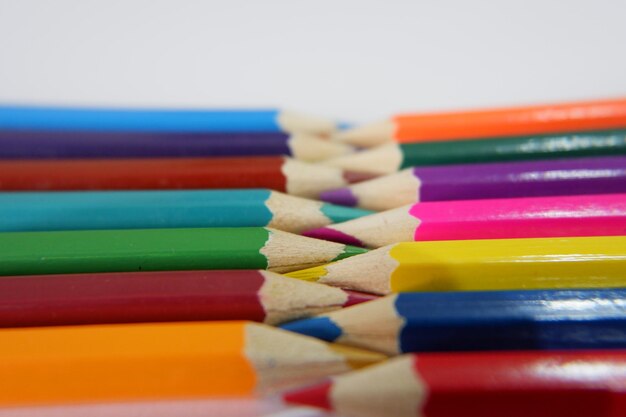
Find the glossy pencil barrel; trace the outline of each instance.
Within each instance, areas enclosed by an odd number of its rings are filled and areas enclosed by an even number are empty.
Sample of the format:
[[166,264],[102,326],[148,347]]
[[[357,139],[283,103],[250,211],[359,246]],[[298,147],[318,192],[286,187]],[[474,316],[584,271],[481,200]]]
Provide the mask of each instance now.
[[408,142],[446,140],[539,134],[562,133],[566,132],[618,128],[626,128],[626,100],[613,100],[555,104],[521,107],[499,108],[459,112],[397,115],[394,119],[396,126],[395,138],[400,142]]
[[285,177],[281,171],[284,159],[280,157],[265,157],[261,158],[169,158],[147,159],[105,159],[83,160],[36,160],[0,161],[0,189],[5,190],[37,190],[126,189],[170,189],[237,188],[262,187],[285,191],[286,187]]
[[278,155],[293,155],[288,143],[289,135],[279,132],[249,133],[155,133],[133,132],[69,132],[47,131],[43,132],[33,131],[0,131],[0,159],[105,158],[166,157],[236,156],[243,155],[255,156]]
[[473,164],[413,168],[413,174],[419,181],[419,201],[459,200],[520,197],[617,193],[626,192],[626,157],[612,156],[593,158],[579,158],[501,163]]
[[569,157],[600,156],[607,156],[619,154],[626,154],[626,131],[608,131],[577,133],[558,135],[536,136],[456,141],[446,142],[430,142],[400,145],[403,156],[401,168],[423,165],[432,165],[512,161],[521,160],[534,160]]

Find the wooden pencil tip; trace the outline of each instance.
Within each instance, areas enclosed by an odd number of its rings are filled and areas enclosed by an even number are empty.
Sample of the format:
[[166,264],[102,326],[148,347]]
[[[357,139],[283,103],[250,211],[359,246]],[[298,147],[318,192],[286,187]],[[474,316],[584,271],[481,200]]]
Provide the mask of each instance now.
[[344,305],[344,307],[348,307],[354,305],[363,303],[368,301],[372,301],[380,298],[380,296],[372,294],[361,292],[360,291],[344,290],[344,292],[348,295],[348,299]]
[[361,247],[365,245],[362,242],[353,236],[347,234],[337,230],[330,227],[322,227],[303,232],[302,234],[305,236],[318,239],[336,242]]
[[381,175],[380,174],[374,173],[355,171],[351,171],[347,170],[343,172],[343,178],[348,184],[352,184],[361,182],[377,178]]
[[330,398],[330,393],[332,386],[332,381],[328,381],[305,388],[289,392],[283,395],[283,400],[288,403],[291,404],[305,405],[332,411],[333,409]]
[[293,271],[285,274],[287,276],[293,278],[314,282],[318,281],[321,277],[325,276],[327,272],[326,270],[326,266],[319,266],[317,267],[309,268],[297,271]]
[[388,356],[382,353],[362,349],[338,344],[331,343],[329,346],[331,350],[343,356],[352,369],[358,369],[382,362],[389,358]]
[[353,207],[357,206],[358,200],[350,188],[346,187],[347,188],[340,188],[338,189],[325,191],[320,194],[320,200],[330,203],[344,206]]
[[352,145],[364,147],[371,147],[383,144],[391,141],[393,138],[395,127],[394,123],[389,121],[384,121],[382,122],[374,123],[357,127],[343,131],[337,132],[333,137],[334,140]]

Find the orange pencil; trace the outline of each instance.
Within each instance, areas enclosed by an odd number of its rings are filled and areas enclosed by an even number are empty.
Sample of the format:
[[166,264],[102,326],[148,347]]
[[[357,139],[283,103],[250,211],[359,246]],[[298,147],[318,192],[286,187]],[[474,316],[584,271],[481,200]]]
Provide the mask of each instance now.
[[0,331],[0,406],[169,399],[212,397],[248,397],[260,392],[265,393],[309,383],[326,377],[383,360],[383,355],[357,349],[337,346],[260,324],[236,322],[205,322],[169,324],[138,324],[9,329]]
[[373,146],[392,141],[403,143],[497,137],[563,133],[614,129],[626,127],[626,98],[612,100],[588,101],[567,103],[451,112],[400,114],[387,121],[363,126],[338,134],[337,140],[359,146]]

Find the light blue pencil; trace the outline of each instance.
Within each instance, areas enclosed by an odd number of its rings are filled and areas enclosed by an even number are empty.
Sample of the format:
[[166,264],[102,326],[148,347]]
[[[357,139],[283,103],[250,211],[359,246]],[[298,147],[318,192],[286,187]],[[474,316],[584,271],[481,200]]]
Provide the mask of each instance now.
[[0,193],[0,231],[34,231],[157,228],[214,227],[237,227],[268,226],[281,230],[296,233],[313,228],[360,217],[372,213],[365,210],[338,206],[292,196],[265,189],[247,189],[241,190],[132,191],[76,192],[46,192]]
[[338,127],[333,122],[301,115],[296,113],[272,109],[219,110],[161,109],[135,108],[83,108],[59,107],[20,106],[0,105],[0,129],[4,130],[53,131],[77,131],[162,132],[304,132],[316,134],[330,134]]

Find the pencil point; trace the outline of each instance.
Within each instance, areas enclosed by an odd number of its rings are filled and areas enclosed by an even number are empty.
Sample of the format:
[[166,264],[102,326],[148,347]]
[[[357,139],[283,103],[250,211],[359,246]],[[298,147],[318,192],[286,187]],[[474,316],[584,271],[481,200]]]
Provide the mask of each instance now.
[[368,250],[364,248],[349,245],[345,245],[344,251],[332,260],[332,262],[337,261],[368,252]]
[[330,391],[332,387],[332,381],[328,381],[323,383],[295,391],[289,392],[284,395],[283,398],[287,403],[305,405],[325,409],[329,411],[334,410],[330,402]]
[[358,200],[350,188],[341,188],[333,190],[325,191],[320,194],[320,199],[327,202],[344,206],[354,207],[358,205]]
[[326,270],[326,266],[319,266],[317,267],[309,268],[297,271],[290,272],[285,274],[287,276],[298,279],[314,282],[318,281],[321,277],[325,276],[327,272]]
[[346,207],[339,205],[324,203],[321,207],[321,212],[333,222],[331,223],[340,223],[346,221],[351,220],[362,217],[368,215],[373,214],[372,211],[356,208],[350,207]]
[[344,290],[344,292],[348,295],[348,299],[344,305],[344,307],[348,307],[354,305],[360,304],[368,301],[372,301],[380,298],[380,296],[372,294],[361,292],[360,291]]
[[317,338],[325,341],[332,342],[339,338],[342,334],[342,329],[327,317],[316,317],[316,318],[294,321],[281,326],[282,329],[300,334]]
[[349,184],[358,183],[364,181],[370,180],[376,178],[380,176],[380,174],[376,173],[363,172],[359,171],[351,171],[347,170],[343,172],[343,177],[345,181]]
[[336,242],[360,247],[364,246],[362,242],[356,238],[352,236],[342,232],[329,227],[322,227],[306,231],[302,233],[305,236],[318,239]]

